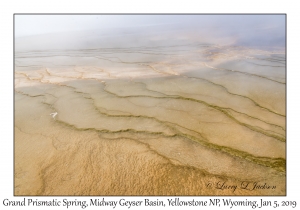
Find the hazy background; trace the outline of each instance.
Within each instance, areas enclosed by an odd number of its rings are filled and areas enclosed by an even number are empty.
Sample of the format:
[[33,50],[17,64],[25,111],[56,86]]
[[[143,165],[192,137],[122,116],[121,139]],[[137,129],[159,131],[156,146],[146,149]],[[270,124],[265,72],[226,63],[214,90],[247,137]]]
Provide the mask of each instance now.
[[67,49],[88,48],[111,47],[126,47],[149,46],[177,44],[208,43],[226,45],[234,45],[264,48],[285,48],[285,15],[15,15],[15,31],[16,51],[44,49]]

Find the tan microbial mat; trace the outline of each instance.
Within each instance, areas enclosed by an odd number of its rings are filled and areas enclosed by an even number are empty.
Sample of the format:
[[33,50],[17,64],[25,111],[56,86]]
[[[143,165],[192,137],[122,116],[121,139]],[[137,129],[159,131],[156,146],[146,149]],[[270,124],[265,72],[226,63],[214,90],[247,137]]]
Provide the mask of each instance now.
[[173,26],[164,27],[154,25],[149,27],[112,29],[99,31],[76,32],[73,37],[72,32],[15,37],[14,105],[14,195],[280,195],[286,195],[286,63],[284,47],[263,47],[259,45],[247,45],[242,42],[233,42],[227,33],[223,36],[205,34],[199,35],[202,28],[177,28]]

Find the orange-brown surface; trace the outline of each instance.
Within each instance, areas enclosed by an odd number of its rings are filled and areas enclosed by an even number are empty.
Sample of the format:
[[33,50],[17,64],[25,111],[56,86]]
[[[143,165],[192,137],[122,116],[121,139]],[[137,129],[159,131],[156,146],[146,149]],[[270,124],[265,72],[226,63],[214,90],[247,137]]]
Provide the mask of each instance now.
[[17,51],[15,57],[15,187],[15,195],[286,195],[286,171],[285,76],[285,54],[281,51],[260,50],[252,48],[202,44],[196,43],[182,46],[141,47],[135,48],[124,47],[82,50]]

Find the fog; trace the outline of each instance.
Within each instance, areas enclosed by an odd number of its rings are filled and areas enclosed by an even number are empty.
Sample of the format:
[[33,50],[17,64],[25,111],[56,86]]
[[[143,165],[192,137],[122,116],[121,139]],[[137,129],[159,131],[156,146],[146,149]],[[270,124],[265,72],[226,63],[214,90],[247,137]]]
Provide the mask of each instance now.
[[182,44],[205,43],[225,45],[233,45],[264,48],[285,48],[285,15],[15,15],[15,26],[16,50],[58,49],[67,49],[105,47],[135,47],[147,45],[153,46],[168,44]]

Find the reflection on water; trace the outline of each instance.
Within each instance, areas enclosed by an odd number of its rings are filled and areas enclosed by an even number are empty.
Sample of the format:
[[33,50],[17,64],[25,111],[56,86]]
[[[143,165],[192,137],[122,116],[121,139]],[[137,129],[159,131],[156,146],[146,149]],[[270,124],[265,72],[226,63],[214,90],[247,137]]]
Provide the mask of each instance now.
[[[285,54],[281,49],[272,50],[204,43],[192,40],[188,43],[181,43],[177,40],[168,41],[158,40],[155,45],[144,43],[137,47],[132,36],[129,41],[125,36],[126,46],[112,47],[101,47],[65,50],[57,49],[16,51],[15,59],[15,195],[22,195],[269,195],[285,195],[286,134],[285,115]],[[239,185],[244,181],[277,187],[270,189],[244,189]],[[238,186],[236,190],[228,189],[218,189],[218,182]],[[50,113],[58,113],[54,118]]]

